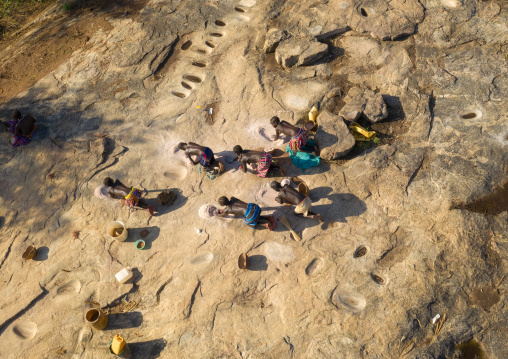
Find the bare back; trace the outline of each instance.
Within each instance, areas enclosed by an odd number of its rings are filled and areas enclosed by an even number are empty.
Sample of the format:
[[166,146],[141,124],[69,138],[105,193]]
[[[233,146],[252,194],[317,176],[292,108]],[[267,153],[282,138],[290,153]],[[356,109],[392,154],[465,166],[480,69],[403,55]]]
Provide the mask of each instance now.
[[229,214],[233,214],[238,216],[242,216],[244,215],[246,210],[247,210],[248,204],[234,197],[231,197],[230,204],[227,205],[225,210],[224,211],[225,215]]
[[288,185],[286,185],[278,192],[280,194],[276,197],[281,199],[283,201],[279,203],[285,203],[283,202],[289,203],[294,205],[298,205],[300,203],[304,200],[306,196],[305,196],[292,187]]
[[14,135],[18,136],[28,136],[33,132],[35,123],[37,121],[30,115],[28,114],[24,116],[16,126]]
[[299,128],[292,125],[285,121],[281,121],[277,126],[275,129],[276,131],[276,136],[278,139],[279,134],[283,134],[290,137],[293,137],[297,135],[300,129]]

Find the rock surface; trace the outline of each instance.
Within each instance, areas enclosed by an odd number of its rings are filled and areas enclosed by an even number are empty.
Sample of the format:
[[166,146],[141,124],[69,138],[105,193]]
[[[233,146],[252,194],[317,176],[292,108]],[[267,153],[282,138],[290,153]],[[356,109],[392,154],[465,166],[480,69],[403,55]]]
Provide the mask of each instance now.
[[374,123],[382,121],[388,117],[387,107],[383,99],[381,94],[377,93],[377,94],[370,90],[363,90],[359,88],[352,88],[344,99],[345,105],[340,111],[340,115],[344,117],[347,121],[355,121],[359,119],[362,114],[369,122]]
[[288,34],[284,31],[276,28],[273,28],[268,31],[266,35],[265,43],[264,44],[263,49],[265,53],[271,53],[275,52],[276,49],[280,42],[285,39],[288,38]]
[[315,139],[320,150],[320,157],[326,160],[336,160],[348,154],[353,148],[355,144],[355,140],[341,116],[334,115],[327,111],[323,111],[318,115],[317,120],[319,126],[315,135]]
[[328,46],[315,40],[307,38],[297,38],[293,37],[282,41],[275,50],[275,60],[284,68],[289,68],[295,66],[307,65],[325,56],[328,52]]
[[[284,1],[251,0],[195,2],[150,0],[137,12],[103,13],[110,26],[94,29],[88,41],[28,89],[0,105],[0,115],[6,120],[14,107],[36,116],[39,129],[30,145],[15,150],[8,144],[9,134],[0,134],[0,284],[0,358],[106,358],[108,343],[117,332],[125,337],[136,358],[336,358],[338,353],[345,358],[451,358],[455,344],[479,340],[488,358],[507,358],[508,315],[506,267],[508,258],[508,211],[481,211],[471,204],[481,202],[507,182],[508,152],[507,10],[505,3],[444,0],[373,2],[288,0]],[[211,147],[219,159],[234,159],[232,147],[284,149],[287,143],[272,142],[271,115],[298,125],[314,104],[320,107],[334,89],[318,119],[322,132],[335,133],[345,125],[338,115],[345,104],[343,95],[356,86],[382,95],[389,117],[371,125],[381,139],[380,145],[355,146],[345,159],[303,171],[278,158],[290,177],[308,184],[313,211],[323,215],[325,223],[293,216],[293,207],[260,204],[277,218],[285,215],[302,240],[296,243],[282,226],[271,232],[247,228],[240,220],[209,215],[222,194],[253,202],[270,180],[237,171],[238,163],[225,160],[226,172],[212,181],[198,172],[175,147],[180,141],[192,141]],[[283,68],[263,48],[268,29],[277,28],[297,38],[322,38],[330,52],[314,66]],[[93,193],[107,175],[143,190],[148,203],[157,205],[159,213],[151,219],[146,211],[132,213],[114,201],[97,198]],[[94,330],[84,322],[85,301],[97,301],[109,315],[109,326],[103,331]],[[108,223],[120,219],[130,231],[126,242],[118,242],[105,234]],[[1,52],[2,65],[9,61],[35,33],[26,33]],[[28,29],[35,31],[62,16],[61,3]],[[127,265],[135,271],[134,283],[119,285],[114,275]],[[156,195],[165,190],[178,191],[174,204],[159,207]],[[21,262],[21,253],[32,243],[40,250],[34,260]],[[239,270],[236,259],[242,252],[250,256],[249,270]],[[134,242],[146,228],[145,250],[135,249]],[[446,319],[439,331],[432,319],[438,314]],[[86,22],[96,12],[84,11],[81,20]]]

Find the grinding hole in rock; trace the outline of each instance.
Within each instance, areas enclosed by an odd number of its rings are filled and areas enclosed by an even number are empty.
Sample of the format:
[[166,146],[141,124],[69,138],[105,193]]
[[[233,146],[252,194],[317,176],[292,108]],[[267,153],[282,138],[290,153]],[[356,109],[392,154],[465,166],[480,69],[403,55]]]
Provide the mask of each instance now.
[[199,216],[202,218],[207,219],[213,217],[216,209],[216,207],[212,205],[208,204],[201,206],[198,211]]
[[464,119],[472,119],[478,116],[477,115],[476,113],[466,113],[468,114],[463,114],[461,117]]
[[221,37],[225,34],[219,33],[212,33],[211,36],[216,37]]
[[192,86],[191,86],[187,83],[183,81],[182,80],[181,85],[185,88],[190,90],[191,88],[192,90]]
[[367,249],[366,247],[362,245],[363,246],[358,247],[356,251],[354,253],[354,258],[358,258],[363,256],[367,253]]
[[14,325],[12,330],[16,337],[22,340],[29,340],[33,338],[36,334],[37,332],[37,325],[33,322],[21,322]]
[[186,41],[181,47],[182,50],[187,50],[191,47],[192,43],[192,41],[188,40],[190,41]]
[[172,94],[177,97],[181,98],[185,98],[188,97],[188,94],[183,93],[175,91],[173,91]]
[[203,49],[197,49],[196,52],[203,54],[208,54],[208,51],[207,51]]
[[175,180],[180,180],[185,178],[187,174],[187,170],[185,167],[181,166],[175,166],[162,174],[167,178],[169,178]]
[[369,16],[368,15],[368,14],[364,8],[361,8],[360,11],[361,15],[365,17]]
[[213,258],[214,257],[212,253],[205,253],[194,258],[190,261],[192,265],[193,264],[196,265],[207,264],[211,262]]
[[243,13],[245,12],[245,9],[244,9],[240,7],[235,7],[235,9],[234,7],[235,11]]
[[206,41],[205,43],[208,47],[213,48],[217,47],[216,46],[215,44],[209,41]]
[[217,26],[226,26],[226,23],[220,20],[216,20],[215,23]]
[[196,76],[187,74],[183,76],[183,78],[194,83],[200,83],[204,80]]
[[57,289],[57,295],[64,295],[68,294],[77,293],[80,291],[81,287],[81,283],[79,280],[75,279],[61,286]]
[[203,62],[193,62],[192,65],[197,67],[201,67],[202,68],[207,66],[207,64]]
[[382,285],[386,284],[386,280],[381,276],[380,275],[375,273],[371,273],[371,278],[378,284]]

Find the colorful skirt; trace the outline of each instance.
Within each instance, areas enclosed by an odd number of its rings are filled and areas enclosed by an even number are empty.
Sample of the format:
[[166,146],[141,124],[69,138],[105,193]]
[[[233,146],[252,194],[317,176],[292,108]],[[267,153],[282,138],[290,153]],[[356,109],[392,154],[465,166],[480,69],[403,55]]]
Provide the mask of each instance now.
[[289,146],[292,151],[297,151],[303,147],[307,143],[308,139],[308,132],[302,128],[301,127],[297,135],[292,138],[289,143]]
[[272,155],[266,152],[265,152],[263,156],[259,161],[257,168],[257,172],[258,172],[257,176],[264,178],[267,176],[270,166],[272,162]]
[[203,166],[209,166],[214,157],[213,151],[210,148],[206,147],[201,155],[200,160],[200,164]]
[[32,139],[37,129],[35,125],[33,131],[27,136],[26,137],[22,136],[15,136],[15,131],[16,125],[22,120],[17,120],[15,121],[10,121],[8,122],[9,126],[9,132],[13,135],[14,139],[14,143],[11,145],[15,148],[20,146],[27,145]]
[[255,227],[258,223],[259,218],[261,214],[261,209],[258,205],[253,203],[249,203],[244,215],[244,223],[253,229],[255,228]]
[[132,188],[132,189],[128,196],[125,197],[125,205],[131,209],[132,208],[138,204],[140,199],[142,195],[142,192],[138,189]]

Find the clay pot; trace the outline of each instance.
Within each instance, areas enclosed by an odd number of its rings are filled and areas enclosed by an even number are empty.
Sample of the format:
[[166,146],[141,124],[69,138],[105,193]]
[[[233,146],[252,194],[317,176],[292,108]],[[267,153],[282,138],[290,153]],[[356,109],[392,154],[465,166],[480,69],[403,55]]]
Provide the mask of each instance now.
[[101,311],[101,310],[97,308],[93,308],[89,310],[88,310],[85,315],[85,320],[91,327],[95,329],[100,330],[104,329],[108,324],[108,316]]

